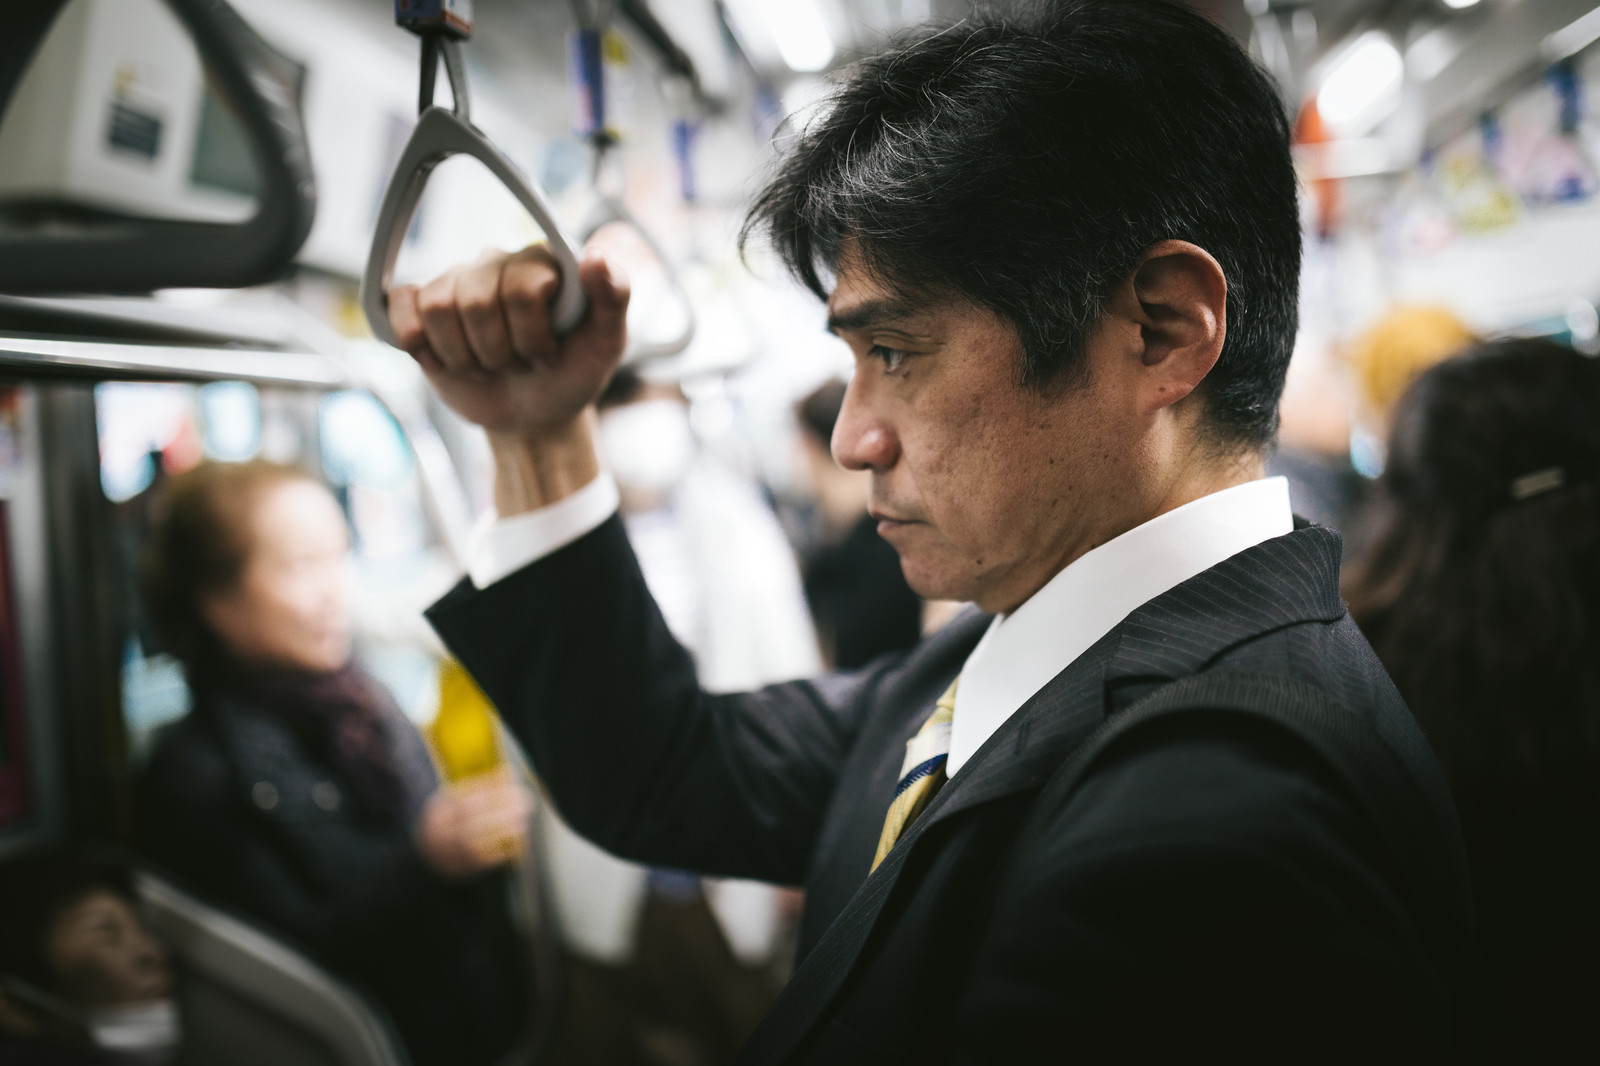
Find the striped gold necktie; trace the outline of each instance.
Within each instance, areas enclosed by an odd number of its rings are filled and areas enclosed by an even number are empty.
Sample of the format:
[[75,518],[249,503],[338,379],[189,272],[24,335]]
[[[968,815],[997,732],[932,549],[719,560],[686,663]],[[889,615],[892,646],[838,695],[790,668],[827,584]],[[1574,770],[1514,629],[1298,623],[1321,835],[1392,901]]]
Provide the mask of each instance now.
[[945,766],[949,750],[954,707],[959,677],[937,702],[934,711],[920,729],[907,743],[898,783],[886,817],[871,869],[875,870],[889,853],[907,826],[927,806],[946,779]]

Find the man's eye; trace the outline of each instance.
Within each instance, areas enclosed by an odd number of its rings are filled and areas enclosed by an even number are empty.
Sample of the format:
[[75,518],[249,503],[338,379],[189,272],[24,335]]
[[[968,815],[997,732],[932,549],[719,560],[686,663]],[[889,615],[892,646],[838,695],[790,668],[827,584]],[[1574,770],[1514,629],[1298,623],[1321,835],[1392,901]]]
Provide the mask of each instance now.
[[894,372],[901,368],[908,357],[908,353],[903,350],[880,345],[873,345],[869,352],[870,355],[882,361],[886,372]]

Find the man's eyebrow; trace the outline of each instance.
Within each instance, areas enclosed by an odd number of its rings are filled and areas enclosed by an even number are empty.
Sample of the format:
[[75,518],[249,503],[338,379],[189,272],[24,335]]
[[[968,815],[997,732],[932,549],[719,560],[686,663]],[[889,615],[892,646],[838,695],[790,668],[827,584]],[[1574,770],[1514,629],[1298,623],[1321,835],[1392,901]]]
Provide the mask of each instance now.
[[887,298],[866,301],[836,312],[830,313],[827,320],[827,332],[836,334],[842,330],[862,330],[891,321],[908,317],[916,312],[917,308],[909,302],[900,299]]

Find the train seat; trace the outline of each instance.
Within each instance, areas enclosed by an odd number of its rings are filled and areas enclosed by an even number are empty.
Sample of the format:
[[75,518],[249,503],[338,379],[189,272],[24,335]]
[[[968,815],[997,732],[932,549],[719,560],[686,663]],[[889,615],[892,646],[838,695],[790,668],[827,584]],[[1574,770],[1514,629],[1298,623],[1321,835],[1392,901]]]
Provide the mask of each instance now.
[[160,878],[141,871],[135,883],[150,928],[168,944],[181,969],[180,998],[185,1030],[182,1064],[246,1066],[408,1066],[409,1061],[387,1021],[357,993],[296,952],[259,931],[191,897]]

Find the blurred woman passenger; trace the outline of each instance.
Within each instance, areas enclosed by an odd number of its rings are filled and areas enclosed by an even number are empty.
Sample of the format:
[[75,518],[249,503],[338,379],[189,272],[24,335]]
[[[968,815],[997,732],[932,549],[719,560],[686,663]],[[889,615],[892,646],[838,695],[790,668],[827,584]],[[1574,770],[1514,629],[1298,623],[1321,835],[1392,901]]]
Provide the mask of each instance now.
[[1396,412],[1369,553],[1347,579],[1349,605],[1431,741],[1454,788],[1472,864],[1488,978],[1487,1014],[1496,1031],[1485,1061],[1600,1061],[1600,1030],[1593,1022],[1600,987],[1600,631],[1600,363],[1549,341],[1521,340],[1483,344],[1422,374]]
[[417,1065],[489,1063],[513,1041],[525,996],[507,907],[506,860],[520,845],[530,813],[528,795],[506,778],[441,789],[424,742],[381,685],[352,662],[346,571],[349,542],[344,517],[330,492],[297,469],[260,462],[203,465],[172,480],[152,534],[147,579],[153,612],[195,691],[195,710],[160,738],[141,785],[140,831],[148,857],[213,901],[236,910],[290,940],[384,1004]]

